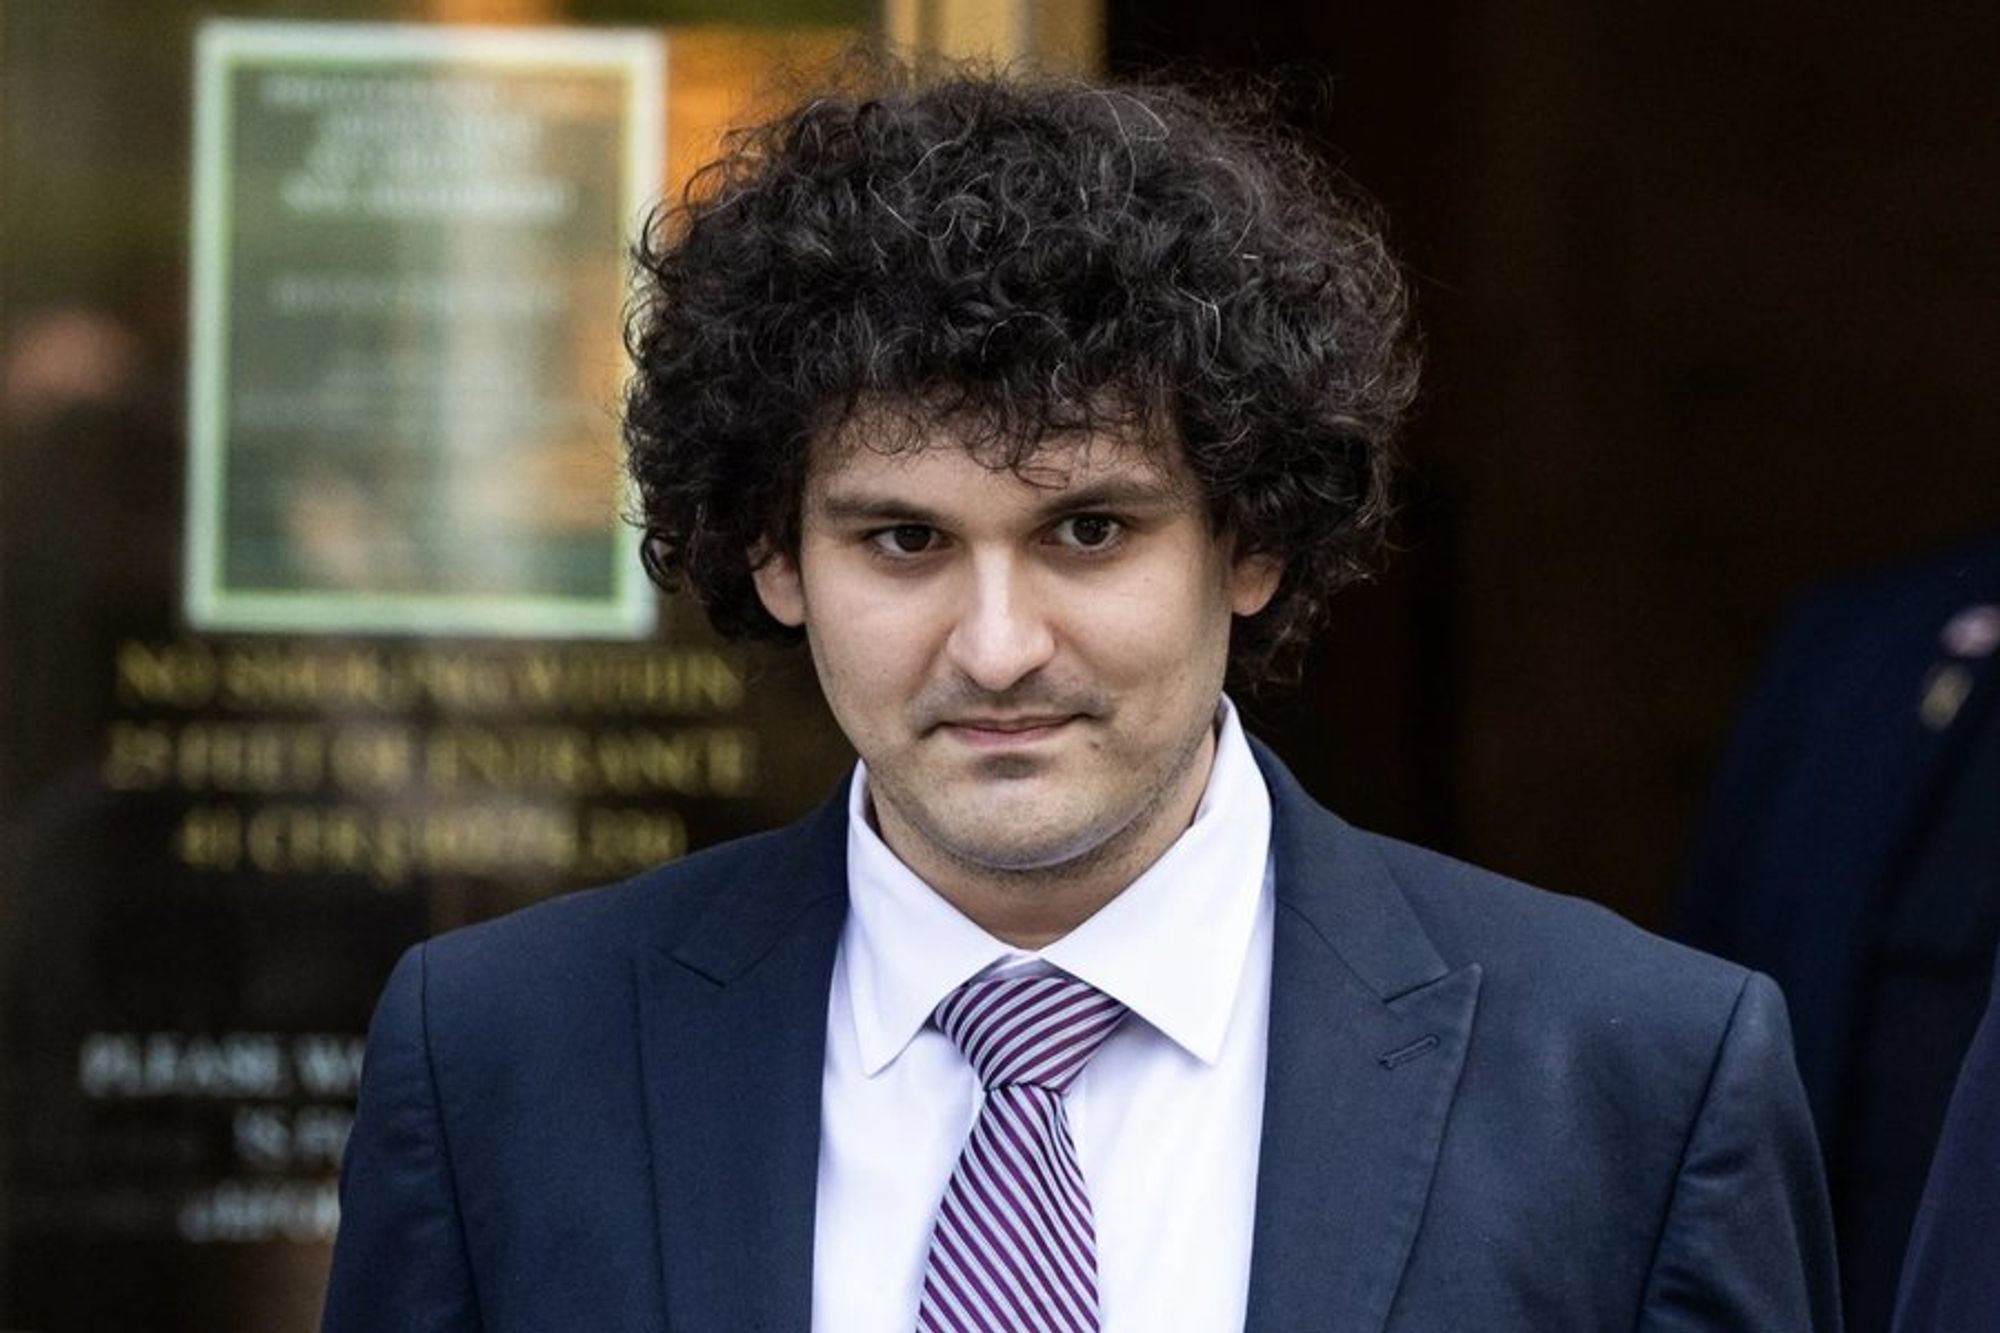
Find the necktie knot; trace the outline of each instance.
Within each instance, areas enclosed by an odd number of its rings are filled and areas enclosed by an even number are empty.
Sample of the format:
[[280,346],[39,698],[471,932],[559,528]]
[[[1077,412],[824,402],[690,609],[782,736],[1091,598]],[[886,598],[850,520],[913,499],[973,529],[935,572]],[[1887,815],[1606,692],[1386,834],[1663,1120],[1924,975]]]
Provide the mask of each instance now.
[[1124,1005],[1080,980],[1057,974],[975,980],[960,987],[938,1005],[932,1020],[960,1048],[985,1089],[1025,1084],[1062,1095],[1128,1012]]

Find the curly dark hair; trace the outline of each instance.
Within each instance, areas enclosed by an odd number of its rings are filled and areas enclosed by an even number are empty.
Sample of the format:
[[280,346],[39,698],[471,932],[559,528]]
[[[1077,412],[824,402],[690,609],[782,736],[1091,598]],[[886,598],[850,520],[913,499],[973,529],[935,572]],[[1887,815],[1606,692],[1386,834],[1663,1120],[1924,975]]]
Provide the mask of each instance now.
[[1279,590],[1263,612],[1234,626],[1230,679],[1251,688],[1288,675],[1335,591],[1370,572],[1386,539],[1392,436],[1415,391],[1418,361],[1403,282],[1370,208],[1259,106],[1170,86],[1096,86],[958,71],[926,85],[823,96],[731,137],[725,156],[696,176],[679,205],[656,216],[636,252],[642,282],[627,333],[636,368],[624,428],[641,507],[647,569],[662,586],[688,588],[725,634],[793,635],[764,612],[753,587],[753,551],[796,551],[809,450],[870,404],[901,403],[919,417],[978,423],[981,461],[1019,471],[1052,436],[1129,427],[1180,443],[1217,531],[1230,532],[1240,553],[1274,553],[1285,562]]

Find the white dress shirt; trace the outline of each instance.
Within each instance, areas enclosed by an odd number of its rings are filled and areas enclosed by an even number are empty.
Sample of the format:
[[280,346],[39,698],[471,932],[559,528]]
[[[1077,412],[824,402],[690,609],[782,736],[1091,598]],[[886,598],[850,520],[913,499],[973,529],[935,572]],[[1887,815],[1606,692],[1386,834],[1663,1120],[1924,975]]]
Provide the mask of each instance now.
[[850,790],[848,861],[850,907],[834,969],[828,1008],[813,1280],[815,1333],[913,1333],[935,1211],[982,1099],[973,1071],[950,1040],[926,1022],[938,1001],[976,974],[1060,969],[1119,999],[1132,1011],[1069,1090],[1066,1109],[1094,1210],[1103,1333],[1222,1333],[1242,1327],[1247,1295],[1266,1057],[1273,901],[1269,854],[1271,800],[1227,700],[1221,705],[1215,759],[1193,822],[1157,862],[1091,918],[1039,952],[1023,952],[986,933],[923,883],[884,844],[867,815],[866,770],[858,765]]

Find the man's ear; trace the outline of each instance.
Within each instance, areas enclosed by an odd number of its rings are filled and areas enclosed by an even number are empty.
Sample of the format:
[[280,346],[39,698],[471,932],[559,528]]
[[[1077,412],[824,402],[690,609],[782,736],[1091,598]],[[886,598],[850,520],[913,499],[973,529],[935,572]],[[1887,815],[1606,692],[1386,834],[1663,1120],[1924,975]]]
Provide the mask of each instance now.
[[1229,577],[1229,591],[1233,613],[1240,617],[1253,616],[1264,609],[1276,592],[1284,570],[1284,560],[1274,554],[1260,553],[1236,557],[1232,565]]
[[760,601],[768,613],[781,624],[794,628],[804,625],[806,612],[802,581],[796,559],[780,551],[761,548],[751,552],[752,575]]

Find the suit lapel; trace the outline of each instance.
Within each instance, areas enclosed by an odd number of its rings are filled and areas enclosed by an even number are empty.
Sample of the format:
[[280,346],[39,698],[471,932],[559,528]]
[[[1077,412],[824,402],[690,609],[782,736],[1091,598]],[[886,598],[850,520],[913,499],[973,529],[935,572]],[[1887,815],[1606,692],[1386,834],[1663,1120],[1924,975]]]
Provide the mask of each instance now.
[[810,1323],[811,1276],[826,1008],[832,966],[845,912],[845,791],[802,826],[773,837],[730,883],[721,885],[704,916],[672,951],[642,945],[638,962],[641,1051],[670,1328],[796,1330]]
[[[1874,887],[1904,867],[1897,862],[1914,854],[1926,818],[1936,813],[1939,789],[1947,783],[1967,751],[1968,721],[1980,714],[2000,678],[1995,668],[2000,656],[1958,657],[1938,651],[1936,622],[1926,617],[1916,630],[1889,636],[1893,650],[1869,687],[1868,708],[1856,710],[1865,725],[1880,728],[1855,738],[1854,747],[1865,745],[1872,760],[1854,780],[1865,785],[1855,807],[1874,811],[1873,841],[1861,844],[1849,870]],[[1871,896],[1865,887],[1852,896],[1865,901]]]
[[[1989,706],[2000,683],[2000,658],[1990,651],[1976,656],[1964,656],[1937,650],[1938,633],[1926,622],[1921,643],[1933,650],[1923,657],[1913,653],[1884,675],[1892,683],[1883,692],[1903,708],[1882,710],[1901,722],[1901,745],[1888,747],[1875,779],[1887,815],[1882,820],[1882,838],[1867,869],[1878,884],[1900,870],[1921,850],[1920,840],[1938,809],[1941,795],[1968,756],[1977,720]],[[1907,691],[1907,701],[1893,698]]]
[[1248,1333],[1309,1327],[1347,1333],[1375,1333],[1386,1321],[1421,1220],[1472,1023],[1480,977],[1477,965],[1448,970],[1379,859],[1354,831],[1312,803],[1266,749],[1256,747],[1274,803],[1273,849],[1277,889],[1268,1067],[1247,1322]]

